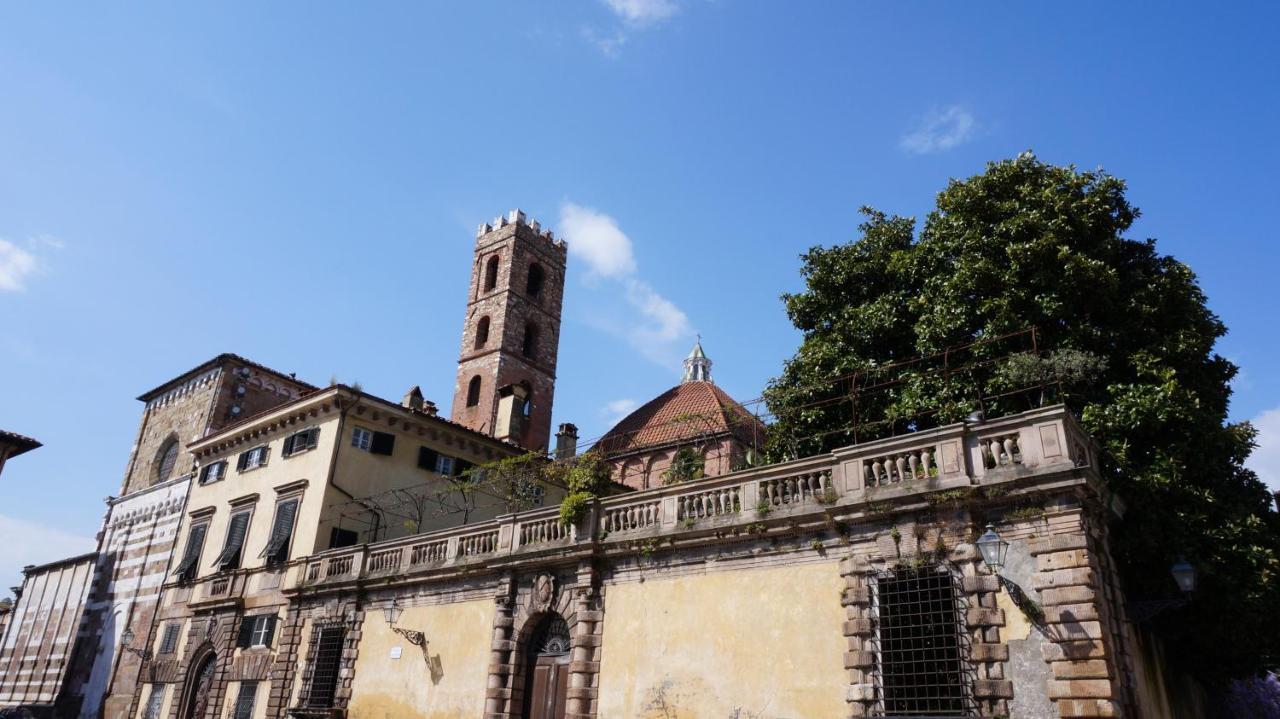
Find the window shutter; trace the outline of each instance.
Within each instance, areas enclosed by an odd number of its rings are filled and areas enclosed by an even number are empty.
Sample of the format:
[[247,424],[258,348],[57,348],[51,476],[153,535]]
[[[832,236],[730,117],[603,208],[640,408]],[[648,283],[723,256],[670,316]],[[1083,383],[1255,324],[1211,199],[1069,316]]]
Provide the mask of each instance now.
[[374,431],[369,451],[374,454],[385,455],[389,456],[392,455],[395,441],[395,435],[388,433]]
[[243,512],[232,516],[224,549],[215,563],[221,569],[236,568],[228,565],[236,564],[238,567],[241,549],[245,538],[249,516],[249,512]]
[[266,625],[264,635],[263,644],[268,647],[271,647],[273,643],[275,629],[278,618],[276,615],[269,615],[266,620]]
[[285,438],[282,449],[282,457],[288,457],[293,454],[295,441],[301,436],[298,433]]
[[168,623],[165,627],[159,651],[160,654],[169,654],[174,652],[177,644],[179,628],[179,624],[175,623]]
[[308,437],[306,445],[308,449],[314,448],[318,446],[318,439],[320,432],[320,427],[314,427],[308,433]]
[[455,459],[453,476],[462,477],[470,468],[474,466],[472,463],[462,459]]
[[193,527],[189,535],[182,559],[174,572],[174,577],[183,580],[191,579],[195,569],[204,543],[207,530],[207,524],[201,524]]
[[258,466],[265,466],[267,465],[270,453],[270,446],[264,445],[256,450],[258,453]]
[[237,464],[237,471],[243,471],[247,464],[249,452],[242,452],[238,457]]
[[281,555],[287,552],[287,547],[293,529],[299,502],[296,498],[278,504],[276,515],[269,540],[261,555],[267,558],[269,562],[282,561],[287,558]]
[[435,471],[437,466],[438,452],[422,445],[419,450],[418,459],[418,467],[430,471]]
[[247,648],[251,646],[253,630],[256,618],[252,616],[245,616],[242,620],[239,630],[236,646],[240,648]]

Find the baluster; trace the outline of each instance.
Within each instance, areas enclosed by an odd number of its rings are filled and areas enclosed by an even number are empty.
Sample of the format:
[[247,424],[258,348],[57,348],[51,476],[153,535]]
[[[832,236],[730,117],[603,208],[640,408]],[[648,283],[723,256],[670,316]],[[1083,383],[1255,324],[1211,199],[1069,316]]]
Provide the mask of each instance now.
[[1002,464],[1001,445],[998,439],[992,439],[989,444],[989,448],[993,458],[995,466]]
[[898,481],[903,481],[907,479],[906,472],[906,461],[904,456],[900,455],[895,460],[895,464],[898,476]]
[[1014,463],[1014,452],[1016,445],[1015,438],[1012,436],[1004,438],[1003,447],[1008,457],[1008,460],[1010,464]]
[[921,455],[923,473],[926,478],[929,476],[930,467],[932,466],[932,453],[928,450],[922,450]]
[[913,480],[919,477],[918,471],[919,467],[919,460],[916,453],[909,454],[908,461],[911,477]]

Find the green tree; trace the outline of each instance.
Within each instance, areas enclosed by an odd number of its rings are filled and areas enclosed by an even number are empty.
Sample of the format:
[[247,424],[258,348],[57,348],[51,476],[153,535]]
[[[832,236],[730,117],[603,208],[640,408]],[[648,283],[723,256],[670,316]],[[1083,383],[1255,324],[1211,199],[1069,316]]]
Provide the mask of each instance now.
[[[765,393],[775,419],[767,448],[772,459],[807,455],[849,443],[959,420],[981,405],[990,417],[1050,399],[1066,401],[1110,457],[1105,472],[1129,507],[1111,542],[1130,598],[1166,597],[1175,593],[1166,568],[1182,553],[1199,569],[1200,589],[1190,606],[1157,618],[1178,657],[1191,658],[1206,680],[1248,675],[1280,657],[1280,521],[1261,482],[1242,464],[1255,443],[1252,426],[1226,421],[1235,365],[1213,352],[1226,327],[1211,311],[1189,267],[1157,251],[1154,241],[1124,237],[1139,212],[1126,201],[1124,181],[1103,172],[1053,166],[1029,154],[990,164],[981,175],[948,183],[917,237],[913,220],[866,209],[859,239],[845,245],[812,248],[801,257],[805,291],[783,297],[790,320],[803,332],[803,343]],[[994,340],[1035,326],[1035,353],[1024,344]],[[947,349],[978,342],[954,356]]]

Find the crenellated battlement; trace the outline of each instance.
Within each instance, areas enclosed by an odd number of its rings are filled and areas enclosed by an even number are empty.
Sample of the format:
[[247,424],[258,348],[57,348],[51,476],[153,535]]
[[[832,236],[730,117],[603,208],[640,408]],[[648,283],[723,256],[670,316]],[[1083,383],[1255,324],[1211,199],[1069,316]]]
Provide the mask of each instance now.
[[478,240],[493,232],[508,226],[527,227],[536,235],[546,240],[559,250],[567,250],[567,244],[563,239],[557,240],[551,229],[543,229],[537,220],[528,220],[526,213],[518,209],[511,209],[506,215],[497,216],[492,222],[478,224],[476,236]]

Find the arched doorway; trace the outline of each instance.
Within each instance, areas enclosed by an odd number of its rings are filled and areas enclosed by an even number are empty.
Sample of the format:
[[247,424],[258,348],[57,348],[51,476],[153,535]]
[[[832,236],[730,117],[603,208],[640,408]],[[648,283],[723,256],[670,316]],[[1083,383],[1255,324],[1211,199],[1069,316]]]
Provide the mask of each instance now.
[[217,656],[214,652],[210,651],[195,665],[195,671],[188,676],[183,702],[184,710],[178,719],[202,719],[205,713],[209,702]]
[[553,612],[543,617],[531,635],[526,650],[524,705],[521,719],[564,719],[566,712],[570,652],[569,629],[563,617]]

